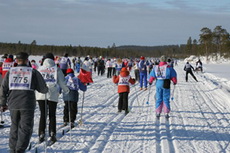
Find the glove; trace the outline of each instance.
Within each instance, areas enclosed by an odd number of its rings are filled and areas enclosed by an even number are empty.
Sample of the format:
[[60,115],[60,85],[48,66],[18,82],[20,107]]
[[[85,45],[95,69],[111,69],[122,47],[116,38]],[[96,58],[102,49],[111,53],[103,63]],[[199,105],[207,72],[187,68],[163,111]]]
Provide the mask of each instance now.
[[4,105],[6,106],[1,106],[0,109],[3,113],[4,112],[8,109],[8,106]]

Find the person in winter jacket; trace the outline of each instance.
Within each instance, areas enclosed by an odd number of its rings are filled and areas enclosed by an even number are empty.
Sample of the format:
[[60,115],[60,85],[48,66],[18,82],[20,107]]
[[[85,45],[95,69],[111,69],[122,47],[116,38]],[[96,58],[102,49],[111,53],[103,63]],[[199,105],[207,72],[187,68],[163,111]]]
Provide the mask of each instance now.
[[62,71],[64,75],[65,77],[66,75],[66,70],[69,68],[71,68],[71,62],[69,58],[68,57],[68,53],[66,53],[65,52],[64,57],[60,58],[59,64],[60,68]]
[[68,93],[69,92],[69,88],[67,87],[65,83],[65,79],[61,69],[56,65],[54,61],[54,57],[52,53],[48,53],[45,55],[45,59],[42,66],[40,66],[38,70],[42,75],[50,91],[46,94],[36,93],[36,98],[38,102],[40,110],[40,119],[38,133],[40,142],[43,142],[45,138],[46,118],[47,117],[46,110],[48,107],[49,121],[49,136],[51,136],[51,142],[55,142],[56,140],[56,110],[58,101],[59,93],[59,86],[63,89],[64,93]]
[[194,69],[192,65],[188,62],[187,62],[184,67],[184,71],[186,71],[186,77],[185,78],[187,83],[188,81],[188,74],[190,74],[194,79],[194,80],[198,82],[197,78],[195,77],[192,71],[193,70],[194,72]]
[[101,73],[101,77],[104,73],[105,71],[105,63],[102,57],[101,56],[97,62],[98,73],[98,77]]
[[161,56],[159,65],[156,65],[153,69],[150,74],[149,84],[151,85],[154,80],[156,79],[156,104],[155,106],[156,110],[156,114],[157,118],[159,118],[162,111],[163,108],[165,114],[166,114],[165,118],[169,118],[170,106],[170,86],[171,80],[175,86],[177,83],[177,75],[175,70],[166,63],[166,59],[165,56]]
[[144,84],[144,88],[145,86],[144,90],[147,90],[147,66],[149,65],[147,61],[145,61],[145,57],[141,56],[140,61],[138,64],[138,66],[140,74],[140,82],[139,80],[140,84],[140,90],[144,89],[143,88],[143,82]]
[[[74,123],[76,119],[76,116],[78,112],[78,108],[77,104],[79,99],[79,93],[78,91],[79,89],[85,92],[87,89],[86,85],[85,85],[76,77],[75,77],[73,69],[67,69],[67,75],[65,78],[66,83],[70,91],[68,94],[63,94],[63,99],[65,104],[64,109],[64,116],[63,118],[64,122],[64,126],[66,126],[69,122],[71,125],[71,127],[74,127]],[[69,116],[70,113],[70,118]],[[70,107],[70,111],[69,109]]]
[[135,79],[131,78],[131,77],[128,70],[125,67],[121,69],[120,74],[119,76],[113,76],[113,82],[116,84],[118,84],[119,101],[118,106],[118,112],[122,112],[120,111],[125,110],[125,114],[128,114],[129,113],[128,106],[128,95],[130,91],[130,87],[129,84],[132,83],[130,84],[135,84]]
[[112,78],[112,65],[113,67],[111,60],[109,58],[107,62],[106,61],[107,74],[107,78]]
[[6,74],[2,83],[0,91],[0,105],[1,111],[5,111],[8,107],[10,111],[11,121],[9,141],[9,147],[11,153],[21,153],[25,152],[26,148],[28,147],[33,130],[34,120],[34,113],[36,105],[35,90],[44,94],[48,92],[48,89],[44,80],[41,74],[36,70],[32,68],[27,66],[28,58],[29,55],[25,52],[21,52],[16,55],[18,65],[16,67],[12,67]]
[[121,59],[120,58],[118,59],[117,60],[115,68],[116,70],[116,75],[119,75],[122,68],[125,67]]
[[138,63],[140,62],[136,61],[134,63],[134,67],[133,65],[134,68],[135,80],[139,82],[140,78],[140,74],[138,66]]
[[80,68],[81,68],[83,63],[81,59],[80,58],[79,56],[78,59],[76,61],[76,70],[78,74],[80,72]]
[[4,78],[5,74],[8,72],[11,67],[13,67],[17,66],[17,62],[16,64],[13,58],[13,55],[9,55],[8,58],[6,58],[2,65],[2,78]]

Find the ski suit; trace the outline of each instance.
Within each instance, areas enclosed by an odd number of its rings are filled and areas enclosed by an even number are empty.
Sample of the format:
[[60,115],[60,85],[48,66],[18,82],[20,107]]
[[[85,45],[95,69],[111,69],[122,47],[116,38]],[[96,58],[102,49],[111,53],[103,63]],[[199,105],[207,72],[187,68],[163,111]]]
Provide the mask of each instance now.
[[147,88],[147,70],[148,62],[147,62],[144,60],[140,60],[140,63],[139,61],[138,66],[140,74],[140,82],[139,80],[140,84],[140,88],[142,89],[143,85],[144,82],[144,87]]
[[150,85],[156,78],[156,103],[155,107],[156,109],[156,113],[161,113],[162,111],[162,109],[164,109],[164,113],[169,113],[170,111],[170,86],[169,88],[164,87],[164,82],[166,82],[168,80],[170,84],[170,80],[172,80],[174,84],[174,86],[177,82],[177,76],[176,71],[165,62],[160,62],[159,65],[155,66],[151,72],[149,81]]
[[118,111],[121,112],[121,110],[125,110],[126,113],[128,113],[128,95],[130,91],[129,83],[134,84],[135,84],[135,79],[132,79],[130,75],[129,74],[129,70],[128,72],[126,68],[122,68],[120,72],[120,75],[118,76],[113,76],[113,82],[116,84],[118,84],[119,101],[118,106]]
[[[83,84],[78,78],[74,76],[74,72],[70,73],[69,72],[65,78],[65,80],[67,85],[70,90],[71,91],[67,94],[63,94],[63,99],[65,103],[64,110],[64,114],[63,118],[64,122],[69,122],[74,123],[75,119],[76,121],[76,116],[78,111],[77,108],[78,108],[77,104],[79,99],[79,94],[78,90],[86,91],[87,89],[86,85]],[[69,119],[69,110],[70,112],[70,122]],[[69,109],[70,107],[70,111]],[[71,106],[68,106],[69,105]]]
[[191,75],[194,79],[195,80],[198,82],[197,78],[195,76],[192,71],[193,70],[194,72],[194,69],[192,65],[190,64],[189,63],[188,61],[184,67],[184,71],[186,71],[186,77],[185,78],[187,83],[188,79],[188,74],[192,74]]

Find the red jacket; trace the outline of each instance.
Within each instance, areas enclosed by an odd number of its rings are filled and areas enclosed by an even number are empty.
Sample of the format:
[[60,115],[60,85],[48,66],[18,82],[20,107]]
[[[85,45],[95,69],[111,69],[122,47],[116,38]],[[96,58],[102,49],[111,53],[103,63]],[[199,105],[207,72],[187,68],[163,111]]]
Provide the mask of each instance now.
[[9,69],[7,68],[8,69],[4,69],[4,64],[8,63],[12,63],[12,66],[15,67],[17,65],[13,60],[12,58],[8,58],[3,62],[2,69],[2,77],[3,79],[6,73],[7,73]]
[[[129,92],[130,92],[130,90],[129,83],[134,84],[135,84],[135,79],[131,78],[130,74],[129,76],[129,70],[128,72],[126,68],[122,68],[122,69],[119,76],[114,76],[113,78],[113,82],[116,84],[118,84],[118,93]],[[122,78],[124,78],[128,79],[127,82],[126,82],[123,84],[122,84],[120,79]]]

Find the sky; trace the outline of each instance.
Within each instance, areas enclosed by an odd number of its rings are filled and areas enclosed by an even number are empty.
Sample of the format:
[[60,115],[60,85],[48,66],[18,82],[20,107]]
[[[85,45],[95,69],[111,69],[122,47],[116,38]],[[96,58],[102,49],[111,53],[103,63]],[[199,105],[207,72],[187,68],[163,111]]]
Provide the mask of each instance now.
[[105,47],[112,46],[114,42],[116,46],[127,45],[155,46],[162,45],[169,45],[186,44],[189,37],[193,39],[199,39],[200,30],[204,27],[209,27],[212,31],[216,26],[220,25],[230,33],[230,0],[151,0],[47,0],[0,0],[0,42],[15,43],[19,41],[30,44],[35,39],[38,45],[63,45],[101,47]]

